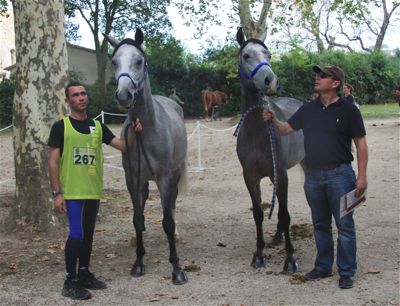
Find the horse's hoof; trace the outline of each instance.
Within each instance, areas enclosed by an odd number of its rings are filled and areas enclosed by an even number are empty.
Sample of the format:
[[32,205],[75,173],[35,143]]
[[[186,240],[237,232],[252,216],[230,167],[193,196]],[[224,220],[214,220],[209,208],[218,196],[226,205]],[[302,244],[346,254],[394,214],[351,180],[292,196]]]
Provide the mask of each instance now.
[[188,281],[188,279],[186,273],[182,270],[177,270],[172,272],[172,280],[173,284],[177,285],[181,285],[187,283]]
[[254,254],[252,259],[251,266],[254,268],[259,269],[257,268],[262,268],[266,266],[266,257],[263,253],[261,256]]
[[286,260],[285,263],[284,268],[284,272],[289,273],[294,273],[298,271],[298,266],[297,262],[293,259],[291,260]]
[[139,277],[144,275],[145,273],[145,266],[143,264],[139,265],[140,264],[134,264],[132,267],[131,272],[130,274],[134,277]]
[[283,233],[281,233],[277,232],[273,237],[272,240],[272,244],[275,245],[275,246],[280,244],[283,243]]

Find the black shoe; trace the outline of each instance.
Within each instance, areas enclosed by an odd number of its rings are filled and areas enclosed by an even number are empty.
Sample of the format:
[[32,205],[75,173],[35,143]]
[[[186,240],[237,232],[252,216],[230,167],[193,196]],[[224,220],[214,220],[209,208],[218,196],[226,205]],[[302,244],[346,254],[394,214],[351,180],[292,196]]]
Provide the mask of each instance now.
[[77,279],[66,279],[62,290],[62,296],[72,298],[70,299],[77,300],[83,300],[90,299],[91,297],[91,293],[83,287]]
[[320,271],[316,269],[314,269],[306,274],[305,275],[305,279],[308,281],[315,281],[319,280],[323,278],[329,277],[333,275],[332,272],[333,271]]
[[339,283],[339,288],[344,289],[349,289],[353,287],[354,283],[354,281],[352,277],[348,276],[340,276]]
[[78,274],[78,277],[79,281],[84,288],[95,290],[106,289],[107,287],[106,283],[97,279],[94,274],[85,269],[86,270],[80,270]]

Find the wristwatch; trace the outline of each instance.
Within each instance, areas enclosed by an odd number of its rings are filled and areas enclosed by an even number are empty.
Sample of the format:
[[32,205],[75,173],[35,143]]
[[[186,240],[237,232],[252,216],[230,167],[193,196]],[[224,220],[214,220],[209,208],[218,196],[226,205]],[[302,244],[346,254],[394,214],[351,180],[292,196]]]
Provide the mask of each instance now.
[[52,191],[52,194],[53,198],[58,197],[56,196],[63,194],[59,191]]

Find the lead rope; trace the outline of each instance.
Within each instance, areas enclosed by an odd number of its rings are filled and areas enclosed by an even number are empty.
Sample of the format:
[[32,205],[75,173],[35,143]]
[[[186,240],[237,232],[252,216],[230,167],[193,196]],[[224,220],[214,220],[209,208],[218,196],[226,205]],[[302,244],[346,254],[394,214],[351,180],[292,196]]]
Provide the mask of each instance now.
[[[270,211],[269,212],[268,219],[271,219],[276,200],[276,193],[278,181],[277,179],[276,148],[276,136],[273,122],[270,120],[267,124],[267,128],[270,139],[273,167],[273,173],[274,177],[273,184],[273,191],[272,195]],[[243,113],[235,130],[233,136],[237,137],[239,132],[240,128],[248,114],[253,110],[257,108],[268,109],[269,105],[268,101],[262,95],[261,100],[265,101],[265,103],[261,105],[254,105],[249,108]]]
[[[154,171],[152,167],[148,158],[148,156],[144,148],[143,141],[140,132],[136,134],[136,137],[138,142],[137,149],[137,153],[138,157],[137,162],[138,166],[137,183],[137,190],[141,189],[140,188],[141,165],[141,156],[140,151],[142,150],[147,166],[148,166],[152,176],[154,177]],[[124,134],[126,149],[128,157],[128,166],[129,176],[132,182],[133,182],[133,175],[131,171],[131,156],[129,150],[128,135],[128,131],[130,127],[132,124],[132,122],[125,127]],[[136,213],[142,215],[143,215],[143,209],[139,211],[139,205],[134,205],[135,215]],[[145,227],[143,223],[143,230],[145,230]],[[135,119],[134,122],[136,121]]]
[[[131,181],[132,184],[133,182],[133,176],[131,164],[131,156],[129,148],[128,137],[128,133],[129,129],[132,124],[132,122],[125,127],[124,134],[126,149],[128,163],[128,167],[129,177]],[[137,186],[137,190],[139,190],[140,174],[140,166],[141,162],[140,155],[140,151],[139,142],[137,147],[138,155],[138,173]],[[143,215],[143,209],[140,209],[139,205],[138,205],[134,203],[134,212],[136,216],[140,216]],[[144,224],[139,224],[143,231],[145,230]]]
[[271,150],[272,153],[273,169],[274,178],[273,183],[273,192],[271,201],[271,205],[269,214],[268,219],[271,219],[276,199],[276,192],[278,181],[277,176],[277,172],[276,157],[277,159],[276,152],[276,136],[273,122],[270,120],[267,125],[268,125],[268,130],[270,138]]

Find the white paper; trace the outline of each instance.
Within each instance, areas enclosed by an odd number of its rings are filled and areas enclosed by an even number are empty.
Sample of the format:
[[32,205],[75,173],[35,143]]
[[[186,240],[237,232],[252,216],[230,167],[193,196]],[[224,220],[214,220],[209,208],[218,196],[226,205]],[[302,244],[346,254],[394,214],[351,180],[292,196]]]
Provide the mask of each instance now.
[[340,218],[341,218],[352,211],[356,208],[360,206],[362,203],[366,201],[367,194],[367,190],[359,197],[355,197],[356,189],[354,189],[340,198]]

